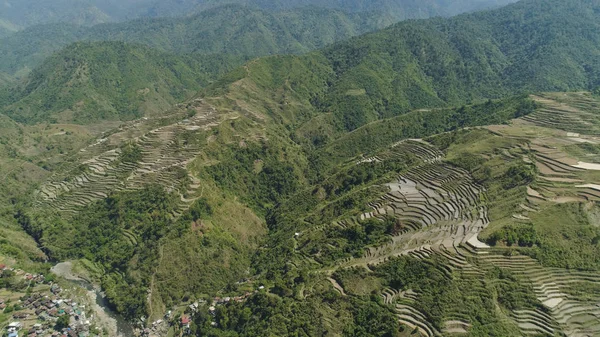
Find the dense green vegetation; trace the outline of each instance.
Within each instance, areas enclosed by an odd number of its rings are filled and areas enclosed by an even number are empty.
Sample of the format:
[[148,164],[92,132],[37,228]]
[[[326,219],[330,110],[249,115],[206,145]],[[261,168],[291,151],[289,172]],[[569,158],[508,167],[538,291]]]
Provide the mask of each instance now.
[[[600,229],[593,222],[593,207],[582,203],[571,203],[562,205],[554,205],[545,209],[533,218],[536,227],[537,237],[539,241],[538,245],[532,250],[525,250],[524,252],[539,260],[543,264],[548,266],[582,270],[600,270],[600,260],[597,255],[600,250]],[[560,226],[552,225],[560,222]]]
[[245,201],[259,211],[263,212],[279,202],[298,189],[300,177],[291,163],[287,163],[277,160],[282,150],[279,146],[263,142],[259,144],[251,143],[242,148],[234,148],[222,153],[223,158],[220,163],[206,168],[207,174],[222,188],[233,191],[238,195],[245,196]]
[[[598,6],[582,1],[565,2],[555,1],[541,7],[537,1],[524,1],[497,10],[458,16],[453,18],[403,22],[375,33],[363,35],[304,56],[263,58],[249,64],[247,74],[237,72],[229,78],[232,82],[245,78],[258,85],[259,89],[279,95],[275,99],[282,103],[294,99],[305,105],[309,101],[315,110],[333,114],[319,121],[334,124],[337,129],[350,130],[379,119],[395,117],[416,109],[430,109],[476,103],[492,98],[503,97],[523,92],[587,89],[595,88],[598,84],[599,64],[588,61],[595,59],[599,37],[594,28],[598,23],[598,17],[592,14]],[[297,108],[283,105],[282,110]],[[506,26],[517,27],[507,31]]]
[[188,56],[176,56],[156,51],[142,46],[125,44],[118,42],[102,42],[100,43],[80,43],[72,45],[47,60],[29,76],[27,80],[15,87],[5,99],[3,112],[17,121],[25,123],[34,123],[44,121],[73,121],[79,123],[88,123],[104,119],[127,120],[138,118],[146,114],[159,113],[167,109],[173,104],[191,97],[199,89],[210,81],[239,63],[239,58],[226,56],[213,56],[200,59]]
[[390,240],[391,236],[398,233],[400,225],[394,218],[388,218],[384,221],[374,220],[367,220],[354,224],[352,224],[345,228],[329,228],[319,235],[301,238],[301,251],[311,254],[317,255],[316,261],[325,264],[331,264],[342,259],[352,257],[361,257],[364,253],[366,247],[379,245]]
[[228,5],[204,11],[190,17],[131,21],[120,24],[99,25],[87,30],[84,34],[84,39],[101,40],[118,40],[141,43],[160,49],[180,53],[199,53],[206,54],[221,53],[257,56],[275,54],[302,53],[373,30],[381,28],[394,22],[380,18],[375,13],[349,14],[341,11],[319,8],[304,8],[281,12],[270,12],[237,5]]
[[349,14],[334,10],[311,8],[273,13],[236,5],[231,5],[208,10],[190,17],[177,18],[143,19],[125,22],[99,25],[89,28],[65,24],[51,24],[32,27],[16,33],[0,41],[0,70],[13,74],[21,74],[39,65],[51,54],[72,43],[79,41],[119,41],[142,44],[160,50],[172,53],[185,54],[189,53],[242,55],[246,57],[286,53],[303,53],[335,42],[389,25],[392,21],[380,19],[373,13]]
[[215,317],[218,328],[211,326],[212,317],[207,314],[197,314],[192,331],[197,336],[237,336],[321,336],[327,331],[323,324],[323,314],[320,309],[325,304],[338,312],[338,319],[342,319],[347,322],[341,335],[346,336],[381,336],[390,337],[397,336],[398,330],[398,323],[390,309],[372,301],[369,297],[345,299],[329,291],[318,292],[314,297],[303,301],[297,301],[290,298],[283,298],[270,294],[259,293],[255,295],[247,302],[242,304],[236,303],[221,307],[217,310]]
[[443,15],[453,15],[464,12],[510,3],[512,0],[475,0],[463,1],[459,4],[452,4],[437,0],[429,0],[423,3],[415,3],[411,1],[402,1],[382,0],[374,2],[368,1],[350,1],[340,2],[332,0],[321,1],[309,0],[284,0],[271,1],[253,0],[249,1],[235,0],[205,0],[201,1],[151,0],[120,1],[114,0],[58,0],[50,2],[39,0],[26,0],[16,1],[6,1],[0,16],[0,27],[13,30],[37,24],[56,22],[63,22],[89,25],[104,22],[144,17],[155,17],[183,15],[227,4],[243,4],[269,10],[283,10],[309,6],[317,6],[325,8],[334,8],[347,11],[358,12],[376,11],[387,14],[397,20],[412,18],[420,18]]
[[[23,227],[40,242],[43,248],[52,259],[62,260],[72,258],[85,258],[99,264],[108,271],[102,278],[102,286],[110,303],[120,312],[131,319],[145,314],[146,306],[146,290],[157,256],[160,239],[166,236],[170,232],[178,230],[176,226],[172,226],[168,216],[173,207],[173,196],[166,194],[162,188],[154,186],[137,193],[126,193],[112,196],[87,208],[70,221],[54,217],[23,215],[18,219]],[[132,242],[131,235],[140,239]],[[136,262],[131,262],[135,256]]]
[[[591,15],[589,9],[594,10],[594,6],[578,1],[566,3],[558,1],[542,9],[538,8],[535,1],[526,1],[493,11],[470,14],[448,19],[434,19],[401,23],[387,29],[337,44],[320,52],[298,57],[273,57],[250,62],[247,75],[237,71],[229,78],[233,81],[245,77],[259,85],[260,89],[280,95],[283,103],[290,94],[305,102],[310,102],[315,110],[332,113],[331,123],[338,129],[351,130],[378,119],[398,116],[416,108],[432,108],[456,106],[484,99],[505,96],[520,92],[595,88],[598,82],[596,64],[587,62],[593,58],[599,37],[592,28],[597,24],[597,16]],[[254,42],[250,44],[236,43],[236,48],[247,46],[258,48],[262,45]],[[505,25],[519,26],[514,30],[504,30]],[[222,89],[227,79],[216,85]],[[537,37],[533,39],[520,38],[529,35]],[[235,11],[235,7],[220,9]],[[228,48],[216,50],[231,52]],[[530,57],[531,52],[539,57]],[[288,18],[283,21],[295,22]]]
[[489,237],[487,241],[490,245],[494,245],[494,246],[500,242],[504,242],[509,246],[517,245],[523,247],[530,247],[535,244],[539,244],[536,234],[535,229],[530,225],[526,225],[518,226],[512,225],[504,227],[500,230],[494,233]]
[[[71,45],[45,62],[15,88],[3,90],[6,116],[0,124],[0,151],[8,166],[20,159],[41,171],[39,181],[51,176],[65,193],[77,196],[73,174],[91,173],[93,164],[73,157],[102,159],[94,151],[120,151],[109,164],[156,168],[141,161],[148,157],[170,163],[147,175],[162,185],[128,185],[131,171],[110,172],[123,190],[75,209],[55,210],[41,198],[28,197],[34,186],[17,183],[22,177],[3,168],[9,178],[0,191],[8,193],[0,201],[3,222],[0,234],[0,255],[28,261],[42,269],[43,261],[86,260],[114,309],[132,321],[144,316],[151,322],[173,308],[178,318],[193,302],[206,298],[193,318],[191,332],[198,336],[369,336],[403,337],[419,332],[400,323],[407,305],[424,325],[445,335],[450,321],[460,320],[469,336],[521,336],[516,310],[553,315],[524,269],[544,269],[552,279],[554,267],[579,270],[599,270],[600,261],[597,205],[592,202],[542,203],[539,207],[528,201],[527,187],[551,183],[541,180],[531,145],[522,134],[503,138],[497,130],[541,107],[524,94],[534,90],[579,89],[597,86],[596,42],[597,5],[578,0],[570,2],[528,0],[493,12],[405,23],[302,56],[275,56],[257,59],[240,68],[241,57],[178,55],[121,42],[88,42]],[[313,9],[275,14],[231,6],[185,19],[198,25],[205,20],[242,53],[268,53],[282,41],[259,38],[240,41],[258,32],[287,30],[297,41],[314,41],[312,47],[346,36],[328,26],[306,33],[306,27],[326,19]],[[200,28],[190,37],[176,19],[152,20],[152,35],[130,35],[144,43],[179,52],[234,51]],[[65,147],[71,129],[55,129],[43,122],[97,123],[101,120],[131,120],[145,115],[167,117],[164,121],[140,120],[139,125],[117,133],[96,148]],[[222,12],[257,24],[256,30],[229,30],[214,24]],[[597,286],[591,282],[564,286],[572,296],[596,302]],[[39,133],[33,141],[22,135],[36,127],[65,141],[53,143]],[[209,314],[215,296],[237,296],[248,292],[249,298],[221,303]],[[179,106],[173,116],[167,115],[172,104],[186,100],[203,87],[202,99]],[[467,233],[489,229],[480,239],[495,247],[475,247]],[[41,251],[22,243],[16,223],[38,242]],[[194,154],[180,163],[169,156],[173,146]],[[301,52],[305,48],[284,35],[285,52]],[[572,152],[595,154],[595,145],[573,145]],[[436,222],[413,226],[414,218],[426,214]],[[34,156],[29,142],[55,157]],[[445,207],[429,212],[430,199]],[[391,146],[409,138],[423,138],[433,146],[415,140]],[[194,42],[184,47],[177,45],[177,37]],[[397,183],[400,175],[420,185]],[[410,192],[418,202],[402,204]],[[405,214],[379,207],[379,203],[402,210]],[[122,25],[134,32],[140,21]],[[152,143],[169,143],[153,153]],[[206,124],[196,125],[195,116],[206,118]],[[507,124],[488,129],[476,127],[490,124]],[[9,281],[0,279],[0,286],[13,287]],[[185,50],[195,44],[207,50]],[[111,26],[97,26],[112,35]],[[349,24],[340,16],[336,24]],[[315,43],[313,32],[323,38]]]
[[[328,44],[380,28],[404,19],[456,14],[472,10],[512,2],[508,0],[493,1],[475,0],[452,6],[437,0],[421,3],[385,1],[381,4],[367,3],[361,4],[314,1],[278,2],[252,1],[248,3],[234,0],[197,2],[193,1],[136,1],[135,5],[127,2],[91,1],[85,4],[70,0],[63,0],[49,4],[41,4],[36,0],[29,0],[15,3],[8,12],[0,14],[0,39],[9,32],[2,33],[2,18],[17,18],[18,24],[14,28],[36,24],[45,24],[31,27],[0,41],[0,70],[12,73],[25,72],[38,65],[52,53],[75,41],[121,41],[139,43],[168,52],[213,54],[222,53],[256,56],[286,53],[301,53],[322,47]],[[107,23],[88,28],[76,25],[86,25],[136,17],[145,18],[121,23]],[[151,19],[160,16],[184,15],[191,12],[200,12],[192,17]],[[34,7],[35,13],[25,11]]]
[[11,34],[11,31],[10,31],[4,27],[1,27],[0,25],[0,38],[2,38]]
[[[461,314],[469,316],[473,326],[470,335],[475,336],[506,336],[514,333],[513,327],[502,319],[495,309],[496,303],[509,310],[534,308],[542,305],[535,297],[532,288],[523,284],[512,274],[499,268],[492,269],[481,279],[460,275],[449,276],[442,271],[443,260],[435,259],[427,262],[403,257],[394,259],[378,267],[375,272],[391,286],[397,289],[409,289],[423,294],[415,304],[418,309],[426,315],[429,322],[438,329],[443,329],[443,319],[453,311],[460,310]],[[477,289],[486,289],[482,293]]]
[[[311,153],[311,186],[279,203],[268,215],[267,220],[270,227],[267,250],[260,251],[255,260],[255,268],[272,280],[287,279],[286,273],[294,274],[298,271],[285,265],[293,254],[290,248],[294,246],[293,233],[352,215],[365,206],[367,202],[381,193],[377,188],[367,188],[377,183],[387,182],[397,174],[420,163],[416,157],[406,153],[397,153],[392,150],[381,150],[403,139],[453,130],[466,126],[490,123],[500,123],[531,112],[536,106],[525,97],[515,97],[510,99],[455,109],[446,109],[412,113],[392,119],[370,124],[340,138],[329,145]],[[313,231],[297,239],[300,252],[313,256],[320,263],[328,265],[345,258],[360,256],[366,246],[376,246],[386,242],[389,235],[401,229],[399,224],[391,220],[382,223],[369,221],[355,223],[346,228],[328,228],[322,231]],[[498,172],[496,176],[487,171],[480,179],[497,183],[502,191],[513,192],[510,184],[515,183],[517,178],[509,174],[510,167],[505,167],[506,171]],[[342,163],[360,154],[375,155],[387,159],[382,162],[371,162],[358,165]],[[447,133],[448,137],[454,136],[454,141],[460,144],[455,133]],[[518,186],[523,186],[527,181],[518,181]],[[416,114],[420,123],[413,122]],[[439,142],[447,142],[442,135]],[[470,141],[465,139],[465,145]],[[510,181],[503,178],[510,177]]]
[[[402,139],[411,138],[419,138],[472,126],[476,126],[502,123],[511,119],[526,115],[534,111],[536,104],[524,96],[520,96],[498,101],[489,101],[485,103],[448,109],[436,109],[428,111],[415,111],[393,118],[376,121],[342,136],[318,150],[318,156],[331,159],[336,158],[343,158],[371,152],[378,148],[390,145]],[[343,116],[346,121],[351,116]]]
[[62,22],[89,25],[109,21],[110,17],[95,6],[93,5],[93,1],[59,0],[50,2],[37,0],[33,0],[15,1],[11,0],[4,3],[2,12],[0,14],[0,26],[4,26],[7,29],[14,31],[28,26],[52,22]]

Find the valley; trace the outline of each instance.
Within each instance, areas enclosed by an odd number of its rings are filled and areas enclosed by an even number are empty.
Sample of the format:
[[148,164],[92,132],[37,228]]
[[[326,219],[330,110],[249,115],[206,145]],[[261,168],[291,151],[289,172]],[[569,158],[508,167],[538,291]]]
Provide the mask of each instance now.
[[[343,170],[401,162],[400,172],[384,171],[384,175],[359,188],[351,188],[332,201],[319,202],[292,227],[288,228],[284,220],[275,233],[292,237],[294,249],[284,257],[293,269],[311,274],[297,296],[318,296],[328,285],[342,297],[363,296],[372,290],[381,295],[383,305],[391,307],[400,326],[424,336],[466,333],[486,329],[471,310],[448,302],[439,317],[431,317],[430,308],[417,305],[431,288],[415,289],[386,280],[386,270],[399,261],[429,265],[443,283],[470,284],[472,288],[462,290],[463,301],[488,298],[487,293],[497,291],[499,311],[490,311],[492,328],[510,333],[527,335],[564,333],[570,336],[586,336],[598,330],[597,298],[590,293],[581,297],[578,289],[596,288],[600,279],[594,244],[581,242],[578,250],[556,261],[549,249],[560,250],[564,240],[554,236],[563,229],[549,228],[543,214],[579,207],[582,219],[565,217],[564,231],[598,231],[594,225],[584,223],[595,216],[598,198],[598,171],[585,169],[586,163],[595,161],[593,153],[586,153],[599,141],[594,128],[599,125],[587,116],[595,116],[598,101],[588,93],[547,93],[530,96],[538,105],[534,112],[503,125],[480,126],[416,139],[407,139],[344,161]],[[182,219],[191,219],[194,233],[197,221],[185,216],[196,201],[207,196],[207,188],[218,189],[202,171],[219,161],[210,157],[208,147],[221,143],[223,126],[241,123],[244,135],[227,135],[228,142],[242,149],[261,138],[260,118],[255,115],[213,105],[223,98],[193,100],[177,106],[168,116],[131,121],[104,133],[78,150],[35,191],[34,206],[71,218],[113,194],[137,192],[148,184],[158,184],[174,196],[168,217],[173,224]],[[162,279],[160,262],[156,274],[150,277],[152,322],[165,314],[164,291],[156,283]],[[338,240],[363,227],[378,233],[378,223],[387,226],[382,234],[367,234],[366,240],[356,246],[347,246]],[[123,241],[133,247],[144,244],[143,234],[131,229],[121,231]],[[289,210],[286,201],[280,207],[290,216],[303,206],[291,196]],[[521,286],[514,298],[503,298],[500,288]],[[324,316],[324,330],[339,328]],[[570,119],[570,124],[548,124],[557,118]],[[348,195],[356,200],[349,209],[343,201]],[[351,275],[376,280],[369,285]],[[163,254],[170,249],[166,240],[159,249]],[[477,310],[491,310],[484,301]],[[516,233],[516,238],[505,237],[507,230]],[[206,219],[217,225],[214,213]],[[524,174],[515,176],[514,170],[524,170]],[[257,284],[269,284],[268,278]],[[219,292],[224,296],[235,292]]]
[[[236,3],[184,1],[175,4],[141,1],[129,9],[138,20],[87,27],[69,26],[63,18],[56,24],[0,34],[0,85],[0,322],[9,337],[62,335],[172,337],[177,336],[244,337],[273,336],[378,337],[497,336],[600,336],[600,63],[596,63],[600,6],[586,1],[524,0],[493,10],[390,24],[391,20],[456,14],[500,2],[460,1],[449,9],[437,1],[403,3],[410,13],[388,0],[366,4],[360,1],[328,3],[305,8],[312,1]],[[155,17],[180,13],[181,8],[199,10],[189,17]],[[86,16],[92,23],[126,18]],[[386,17],[368,10],[375,4],[387,9]],[[118,4],[107,1],[101,11]]]
[[[531,302],[508,305],[498,298],[503,309],[498,314],[511,335],[553,335],[584,336],[597,335],[599,326],[597,298],[589,292],[586,297],[574,296],[575,289],[590,289],[598,286],[600,274],[593,265],[597,259],[580,251],[563,260],[553,260],[538,251],[544,245],[556,245],[552,232],[585,230],[585,219],[565,219],[560,224],[570,229],[547,228],[553,224],[539,214],[569,205],[583,208],[592,220],[599,194],[595,189],[598,176],[577,166],[578,160],[558,150],[585,144],[598,144],[597,132],[574,134],[585,131],[576,123],[561,124],[559,129],[547,123],[558,118],[585,121],[588,132],[598,125],[589,118],[577,119],[582,115],[594,115],[597,102],[587,93],[556,93],[532,97],[541,105],[537,111],[508,125],[492,126],[460,132],[464,138],[477,137],[477,142],[453,145],[445,154],[423,141],[407,141],[394,145],[392,152],[406,151],[418,157],[423,163],[402,174],[392,182],[383,185],[388,192],[368,205],[371,211],[301,232],[296,245],[310,249],[297,249],[297,264],[334,277],[331,281],[334,288],[343,297],[365,286],[360,279],[351,278],[350,274],[361,274],[361,278],[380,277],[379,269],[400,256],[434,265],[440,277],[458,282],[486,279],[489,273],[500,270],[511,275],[509,280],[529,286],[529,294]],[[419,311],[419,303],[425,295],[405,286],[400,288],[379,288],[384,304],[394,306],[400,324],[423,336],[455,334],[472,334],[479,324],[467,307],[454,303],[444,310],[444,316],[434,319],[429,311]],[[339,260],[321,271],[314,268],[322,264],[321,255],[328,256],[324,250],[308,255],[317,231],[327,233],[330,226],[346,228],[351,224],[361,226],[369,219],[386,222],[388,217],[394,218],[396,230],[383,244],[365,248],[364,254]],[[506,200],[498,199],[497,182],[483,181],[484,185],[493,185],[488,189],[474,182],[470,172],[450,164],[453,153],[469,150],[484,158],[491,166],[535,165],[537,174],[531,185],[512,190],[513,196]],[[531,228],[547,242],[527,242],[523,236],[500,244],[494,236],[499,228],[513,227],[518,228]],[[460,291],[484,299],[491,285],[486,282],[475,288]],[[497,143],[501,137],[508,146],[497,148],[482,148]],[[571,260],[576,256],[587,261],[583,265]],[[384,156],[376,155],[372,161],[386,161]],[[580,249],[597,249],[588,242]],[[549,110],[557,114],[550,119],[546,115]],[[493,246],[480,241],[492,238]],[[590,223],[587,229],[597,231],[596,226]]]

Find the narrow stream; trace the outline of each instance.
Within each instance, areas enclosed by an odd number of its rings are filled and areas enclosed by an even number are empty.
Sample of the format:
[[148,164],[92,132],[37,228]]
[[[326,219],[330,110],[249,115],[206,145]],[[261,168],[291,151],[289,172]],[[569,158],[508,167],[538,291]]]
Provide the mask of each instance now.
[[117,333],[118,337],[130,337],[134,336],[134,330],[133,325],[111,309],[107,300],[100,288],[95,286],[86,280],[72,273],[72,266],[71,262],[63,262],[57,264],[52,268],[52,272],[67,279],[70,282],[77,286],[85,289],[95,294],[95,304],[102,310],[101,314],[106,317],[102,320],[108,319],[114,322],[113,329],[116,324]]
[[119,337],[131,337],[134,335],[133,331],[133,327],[131,323],[126,320],[120,315],[111,309],[108,302],[106,298],[99,288],[94,286],[87,281],[82,279],[78,280],[68,280],[77,285],[90,291],[94,291],[96,295],[96,304],[101,307],[106,315],[112,319],[116,321],[117,332]]

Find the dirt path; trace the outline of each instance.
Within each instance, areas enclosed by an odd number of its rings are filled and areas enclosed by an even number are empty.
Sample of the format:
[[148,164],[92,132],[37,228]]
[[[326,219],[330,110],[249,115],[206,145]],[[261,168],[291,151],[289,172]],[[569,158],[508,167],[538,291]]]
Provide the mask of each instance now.
[[162,262],[163,258],[163,247],[161,244],[159,247],[159,257],[158,261],[157,266],[151,278],[151,281],[148,289],[149,289],[148,297],[147,302],[148,300],[148,309],[149,307],[148,318],[149,320],[153,320],[154,310],[153,312],[152,298],[155,284],[155,280],[158,269]]
[[344,290],[335,279],[328,277],[327,279],[331,282],[335,289],[337,289],[343,296],[347,296],[347,295]]

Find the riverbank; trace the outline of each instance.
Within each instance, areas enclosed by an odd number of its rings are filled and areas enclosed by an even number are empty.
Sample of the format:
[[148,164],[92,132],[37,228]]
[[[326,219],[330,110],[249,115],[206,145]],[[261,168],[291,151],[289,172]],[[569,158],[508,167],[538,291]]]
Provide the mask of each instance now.
[[51,272],[59,276],[85,291],[86,300],[88,307],[93,313],[91,317],[94,321],[108,336],[127,337],[133,336],[133,326],[109,308],[107,303],[101,292],[101,288],[93,283],[89,278],[74,271],[74,264],[70,261],[65,261],[57,264],[51,268]]

